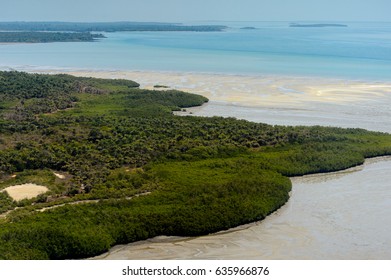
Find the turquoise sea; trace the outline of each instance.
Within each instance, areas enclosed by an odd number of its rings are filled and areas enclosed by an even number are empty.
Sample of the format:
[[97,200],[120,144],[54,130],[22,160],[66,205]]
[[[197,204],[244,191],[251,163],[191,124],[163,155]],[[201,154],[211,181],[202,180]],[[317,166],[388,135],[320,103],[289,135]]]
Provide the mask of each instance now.
[[[206,33],[202,32],[121,32],[104,34],[107,38],[95,42],[31,44],[0,44],[0,69],[36,69],[43,70],[52,68],[64,69],[160,71],[217,73],[249,75],[275,74],[301,76],[316,76],[340,78],[391,81],[391,23],[372,23],[346,22],[348,27],[297,28],[289,27],[289,22],[198,22],[192,24],[222,24],[229,27],[226,31]],[[242,27],[255,27],[256,29],[249,30]]]

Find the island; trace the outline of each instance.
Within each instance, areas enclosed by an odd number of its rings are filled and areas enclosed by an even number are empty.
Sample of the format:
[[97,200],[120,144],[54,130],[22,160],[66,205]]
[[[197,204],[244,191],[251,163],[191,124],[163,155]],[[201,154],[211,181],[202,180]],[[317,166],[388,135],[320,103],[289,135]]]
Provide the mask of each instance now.
[[246,30],[256,30],[256,28],[254,27],[243,27],[239,29]]
[[90,23],[84,22],[83,23],[77,22],[0,22],[0,31],[39,31],[62,32],[113,32],[136,31],[181,31],[204,32],[217,32],[225,30],[228,27],[220,25],[185,25],[178,23],[141,22],[94,22]]
[[143,31],[166,32],[170,31],[207,32],[219,32],[224,30],[228,27],[220,25],[195,25],[189,26],[176,23],[157,23],[119,22],[92,23],[62,22],[0,22],[0,43],[39,43],[62,42],[90,42],[105,38],[105,35],[96,32],[128,32]]
[[78,259],[99,255],[115,245],[133,242],[161,235],[186,236],[198,236],[261,220],[285,204],[289,197],[291,186],[290,176],[335,171],[362,164],[365,158],[391,154],[391,135],[358,129],[312,126],[275,126],[232,118],[212,117],[178,116],[172,113],[184,108],[203,105],[209,100],[200,95],[169,89],[152,90],[140,89],[137,82],[120,79],[104,79],[77,77],[63,74],[55,75],[31,74],[4,70],[0,75],[0,259]]
[[293,27],[348,27],[348,25],[342,24],[328,24],[330,23],[322,24],[302,24],[292,23],[288,26]]

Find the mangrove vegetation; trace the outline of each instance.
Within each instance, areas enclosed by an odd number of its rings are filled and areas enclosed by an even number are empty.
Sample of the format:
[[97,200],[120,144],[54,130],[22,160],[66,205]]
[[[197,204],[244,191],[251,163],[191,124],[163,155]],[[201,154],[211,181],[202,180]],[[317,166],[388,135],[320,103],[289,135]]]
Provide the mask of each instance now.
[[[67,75],[43,75],[14,72],[0,72],[0,259],[56,259],[85,258],[103,253],[113,246],[163,235],[196,236],[230,228],[242,224],[263,219],[288,201],[291,187],[289,176],[340,170],[361,164],[365,158],[391,154],[391,135],[358,129],[345,129],[329,127],[299,127],[275,126],[230,118],[212,117],[176,116],[172,112],[188,107],[201,105],[208,101],[205,97],[170,89],[156,90],[139,89],[139,84],[131,81],[74,77]],[[15,201],[4,188],[29,183],[46,186],[49,191],[34,198]]]

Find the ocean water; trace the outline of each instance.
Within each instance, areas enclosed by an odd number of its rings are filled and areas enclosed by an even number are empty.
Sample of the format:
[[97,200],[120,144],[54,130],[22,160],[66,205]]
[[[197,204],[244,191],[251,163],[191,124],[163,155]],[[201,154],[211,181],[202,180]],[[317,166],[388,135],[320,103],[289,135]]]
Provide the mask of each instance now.
[[[348,27],[302,28],[290,28],[288,22],[213,22],[213,24],[223,24],[230,27],[224,32],[128,32],[104,33],[107,38],[94,42],[71,43],[27,44],[0,45],[0,68],[5,69],[47,69],[54,68],[116,70],[166,71],[242,74],[278,74],[298,76],[316,76],[368,80],[391,81],[391,23],[367,23],[347,22]],[[240,29],[247,26],[256,27],[255,31]]]

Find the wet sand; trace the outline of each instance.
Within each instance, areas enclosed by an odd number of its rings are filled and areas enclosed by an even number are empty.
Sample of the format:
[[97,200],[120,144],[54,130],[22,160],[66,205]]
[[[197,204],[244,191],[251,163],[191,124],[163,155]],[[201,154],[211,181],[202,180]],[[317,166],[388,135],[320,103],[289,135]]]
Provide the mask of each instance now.
[[[163,85],[173,89],[182,90],[203,95],[209,98],[210,102],[201,107],[188,109],[183,115],[236,117],[242,119],[276,125],[316,125],[358,128],[384,132],[391,132],[389,121],[391,117],[389,106],[391,102],[391,82],[360,81],[324,78],[280,76],[273,75],[251,76],[164,72],[112,71],[69,71],[68,74],[90,77],[131,79],[141,84],[141,88],[154,89],[154,85]],[[49,73],[60,73],[64,70],[54,70]]]
[[389,171],[391,167],[391,157],[367,160],[363,166],[339,172],[292,178],[293,186],[291,197],[287,204],[263,221],[235,228],[228,231],[195,238],[171,237],[159,237],[127,245],[115,246],[107,253],[94,259],[240,259],[362,259],[391,259],[391,182],[391,176]]

